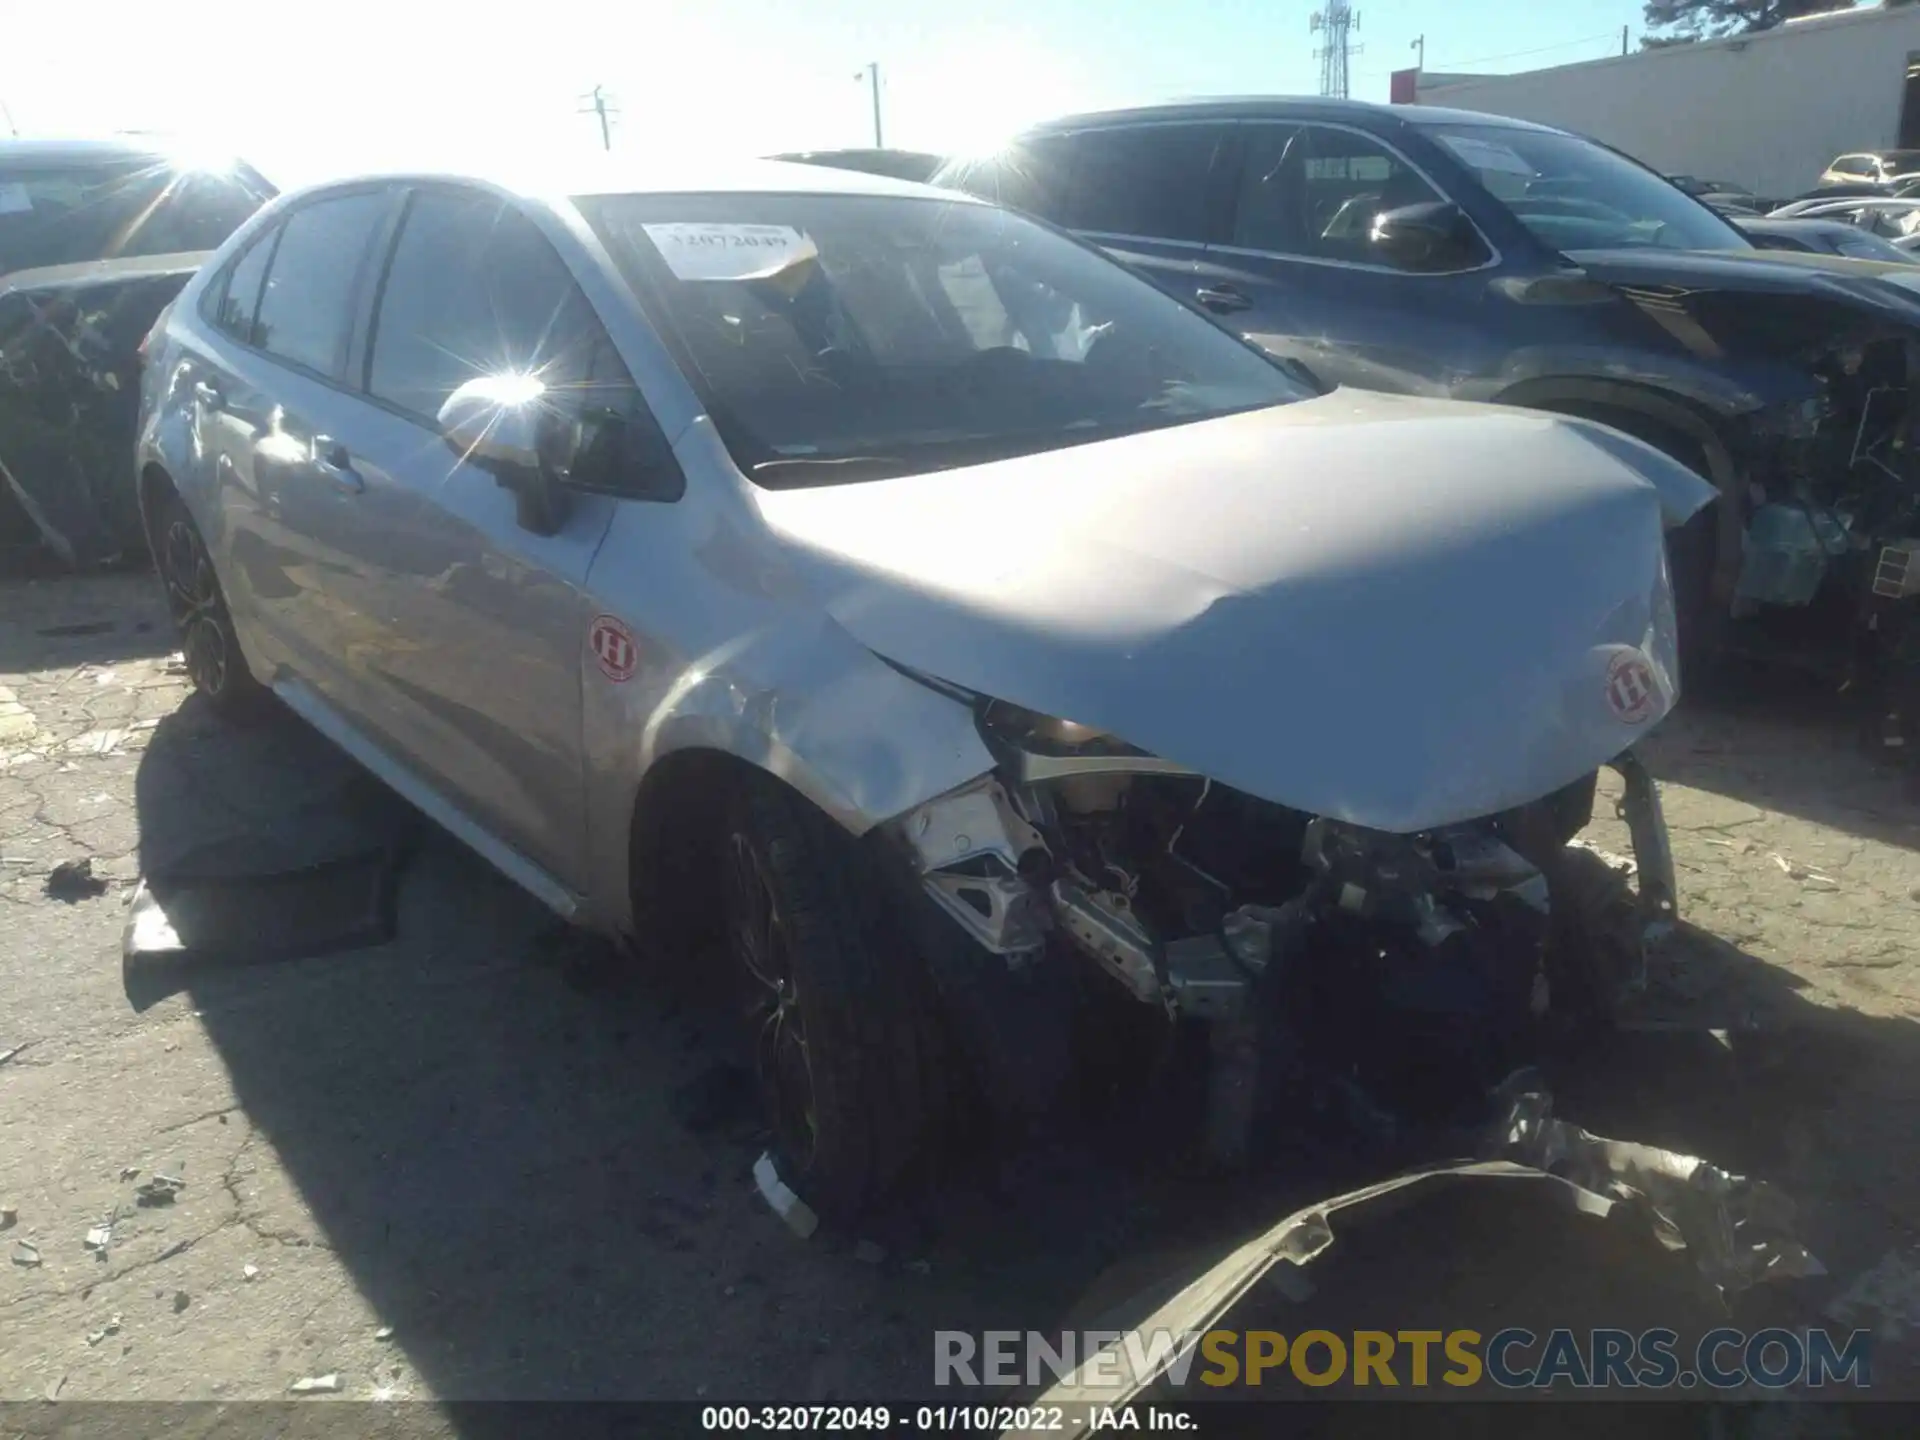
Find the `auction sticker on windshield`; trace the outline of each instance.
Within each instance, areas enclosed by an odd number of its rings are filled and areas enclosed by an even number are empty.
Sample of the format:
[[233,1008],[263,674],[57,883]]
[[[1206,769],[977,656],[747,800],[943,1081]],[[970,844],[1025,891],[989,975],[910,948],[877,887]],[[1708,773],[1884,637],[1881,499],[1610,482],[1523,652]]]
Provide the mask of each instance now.
[[733,281],[766,277],[818,256],[812,239],[793,227],[779,225],[716,223],[648,223],[642,227],[677,279],[688,281]]

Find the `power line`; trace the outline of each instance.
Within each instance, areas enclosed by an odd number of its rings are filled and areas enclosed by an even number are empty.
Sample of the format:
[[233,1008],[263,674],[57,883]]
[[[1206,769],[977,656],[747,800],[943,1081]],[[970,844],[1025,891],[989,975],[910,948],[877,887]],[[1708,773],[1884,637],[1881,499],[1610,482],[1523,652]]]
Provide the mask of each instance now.
[[1472,59],[1438,64],[1435,68],[1443,71],[1459,69],[1468,66],[1536,55],[1604,41],[1611,43],[1615,37],[1613,31],[1602,34],[1517,52],[1478,57]]

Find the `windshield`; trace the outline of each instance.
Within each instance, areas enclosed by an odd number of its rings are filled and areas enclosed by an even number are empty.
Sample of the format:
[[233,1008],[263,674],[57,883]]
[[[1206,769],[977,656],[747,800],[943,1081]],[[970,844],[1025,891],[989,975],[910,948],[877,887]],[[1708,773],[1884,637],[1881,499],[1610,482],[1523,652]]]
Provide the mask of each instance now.
[[132,159],[112,162],[9,169],[0,163],[0,273],[118,258],[214,250],[270,196],[269,187],[246,178],[176,168],[161,159]]
[[752,194],[600,197],[579,201],[702,398],[736,463],[760,485],[790,486],[918,472],[1030,453],[1292,401],[1310,393],[1262,355],[1120,266],[1037,223],[977,203],[889,196]]
[[1723,218],[1653,172],[1598,144],[1567,134],[1499,126],[1435,125],[1428,129],[1539,241],[1557,251],[1652,247],[1676,249],[1750,249],[1749,241]]

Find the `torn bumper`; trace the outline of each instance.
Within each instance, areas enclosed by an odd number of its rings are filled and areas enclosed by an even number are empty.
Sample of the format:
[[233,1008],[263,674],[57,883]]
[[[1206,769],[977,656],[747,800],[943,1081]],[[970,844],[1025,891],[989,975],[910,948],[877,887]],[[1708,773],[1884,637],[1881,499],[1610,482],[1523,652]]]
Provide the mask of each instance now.
[[1038,1407],[1078,1417],[1147,1397],[1185,1351],[1161,1351],[1136,1373],[1135,1358],[1156,1353],[1143,1339],[1158,1332],[1186,1336],[1189,1348],[1209,1331],[1227,1324],[1229,1314],[1265,1282],[1291,1293],[1280,1267],[1308,1267],[1336,1243],[1335,1216],[1357,1219],[1366,1208],[1425,1188],[1497,1181],[1547,1186],[1577,1215],[1603,1219],[1621,1210],[1644,1221],[1646,1237],[1658,1250],[1685,1252],[1705,1282],[1725,1297],[1764,1282],[1824,1275],[1824,1268],[1792,1234],[1792,1203],[1765,1183],[1732,1174],[1700,1158],[1592,1134],[1551,1115],[1548,1095],[1517,1076],[1506,1088],[1511,1098],[1503,1118],[1486,1133],[1475,1158],[1422,1167],[1304,1206],[1237,1248],[1155,1307],[1147,1299],[1132,1307],[1114,1341],[1039,1399]]

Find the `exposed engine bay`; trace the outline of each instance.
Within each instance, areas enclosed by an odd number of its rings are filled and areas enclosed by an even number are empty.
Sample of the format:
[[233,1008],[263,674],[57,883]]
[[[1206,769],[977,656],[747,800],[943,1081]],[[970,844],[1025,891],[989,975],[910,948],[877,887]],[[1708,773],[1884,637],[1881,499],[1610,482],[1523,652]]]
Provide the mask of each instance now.
[[1261,800],[1081,726],[984,700],[979,723],[1001,763],[996,772],[920,807],[897,822],[928,896],[992,959],[1014,968],[1088,962],[1136,1002],[1210,1028],[1209,1147],[1224,1159],[1238,1159],[1261,1116],[1276,1104],[1337,1107],[1348,1121],[1389,1135],[1400,1122],[1467,1123],[1508,1074],[1528,1063],[1545,1026],[1606,1015],[1645,984],[1647,950],[1674,925],[1672,863],[1653,781],[1630,751],[1612,763],[1625,779],[1623,810],[1634,838],[1638,887],[1600,855],[1571,843],[1592,817],[1595,773],[1518,810],[1411,836],[1372,831]]
[[[1744,539],[1730,617],[1769,634],[1769,648],[1803,652],[1821,669],[1839,665],[1843,683],[1868,680],[1884,699],[1885,744],[1913,744],[1915,680],[1920,673],[1920,447],[1920,337],[1859,315],[1839,336],[1828,327],[1803,358],[1818,388],[1817,397],[1771,416],[1772,435],[1756,434],[1741,506]],[[1852,626],[1853,644],[1833,644],[1834,622]]]

